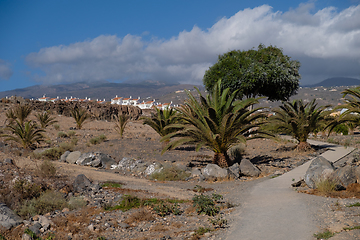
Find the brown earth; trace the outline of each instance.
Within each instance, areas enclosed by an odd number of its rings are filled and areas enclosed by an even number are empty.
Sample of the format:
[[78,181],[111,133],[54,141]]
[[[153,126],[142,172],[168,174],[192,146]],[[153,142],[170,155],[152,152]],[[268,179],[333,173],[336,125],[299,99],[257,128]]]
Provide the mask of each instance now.
[[[309,153],[294,152],[295,143],[265,139],[249,140],[245,148],[244,157],[248,158],[263,172],[259,179],[244,177],[236,181],[200,182],[196,179],[182,182],[164,182],[150,181],[143,176],[136,176],[129,172],[117,172],[113,170],[103,170],[53,161],[59,174],[67,177],[70,182],[79,174],[84,174],[94,182],[121,182],[127,190],[121,193],[133,194],[144,197],[172,198],[190,200],[195,193],[194,188],[198,185],[204,188],[214,189],[209,194],[218,193],[224,196],[224,201],[236,204],[241,204],[241,199],[234,198],[234,189],[246,192],[265,176],[281,174],[307,161],[324,150],[320,150]],[[153,129],[138,120],[133,120],[128,123],[122,140],[114,129],[114,123],[106,120],[92,120],[84,124],[83,129],[75,129],[76,124],[72,118],[61,115],[55,115],[59,128],[54,125],[48,128],[46,134],[49,141],[40,145],[38,149],[46,149],[66,142],[70,143],[73,138],[78,138],[77,144],[73,149],[83,153],[96,151],[108,154],[118,162],[124,157],[139,159],[149,162],[174,162],[189,166],[201,167],[211,162],[213,153],[205,148],[196,153],[192,147],[184,147],[161,154],[161,147],[160,138]],[[100,207],[90,211],[85,214],[80,211],[70,213],[77,216],[73,223],[79,222],[83,216],[87,225],[78,225],[75,230],[63,224],[61,229],[57,229],[57,235],[62,236],[70,233],[73,239],[80,239],[85,236],[89,236],[89,240],[101,236],[105,236],[110,239],[165,239],[169,236],[173,239],[183,239],[187,238],[197,239],[193,232],[200,227],[213,227],[209,224],[207,216],[194,213],[189,202],[181,205],[185,213],[180,216],[171,215],[165,218],[160,217],[153,212],[150,213],[155,220],[135,221],[130,230],[117,227],[120,222],[125,222],[129,218],[137,218],[132,215],[141,210],[132,210],[126,213],[112,212],[104,212]],[[31,174],[36,175],[36,171],[43,160],[37,160],[28,152],[11,143],[5,144],[0,141],[0,159],[11,158],[24,174]],[[105,219],[111,218],[120,220],[111,227],[105,227],[99,228],[98,232],[89,232],[87,228],[89,223],[101,213],[98,212],[103,212],[101,223]],[[213,239],[218,239],[226,229],[216,227],[216,231],[206,235]],[[0,110],[0,125],[5,124],[5,111],[12,106],[4,104]],[[103,134],[106,136],[106,141],[95,145],[89,143],[91,139]],[[75,131],[75,136],[65,138],[57,137],[60,131],[67,133],[71,130]],[[232,212],[232,208],[221,210],[221,216],[225,218]],[[70,221],[70,215],[59,216],[63,221]],[[19,233],[23,232],[24,226],[16,229]],[[108,189],[109,194],[116,194],[114,190]],[[80,235],[80,229],[88,235]],[[31,119],[35,119],[32,114]]]

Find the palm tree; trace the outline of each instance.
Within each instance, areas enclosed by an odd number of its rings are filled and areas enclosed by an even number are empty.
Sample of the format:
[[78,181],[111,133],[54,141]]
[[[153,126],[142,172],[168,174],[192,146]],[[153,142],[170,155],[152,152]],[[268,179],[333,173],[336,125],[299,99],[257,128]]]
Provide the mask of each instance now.
[[6,117],[7,119],[5,121],[6,124],[6,121],[9,121],[9,124],[12,124],[17,118],[14,111],[12,110],[14,109],[9,109],[6,113]]
[[2,134],[1,137],[5,137],[5,141],[13,141],[18,143],[23,147],[27,149],[33,147],[33,146],[35,142],[39,143],[44,140],[44,135],[41,133],[45,132],[45,130],[38,128],[35,122],[30,121],[24,122],[22,125],[19,120],[15,120],[15,124],[9,124],[5,129],[5,130],[10,132],[10,134]]
[[[175,109],[173,108],[165,108],[164,110],[160,109],[155,106],[156,113],[154,115],[153,113],[151,117],[143,117],[142,119],[144,120],[143,124],[149,125],[152,128],[162,137],[166,136],[168,134],[173,132],[177,130],[178,129],[173,129],[169,128],[165,129],[165,127],[171,125],[169,124],[174,124],[178,122],[178,115]],[[166,144],[169,142],[163,142]]]
[[270,124],[274,127],[276,131],[286,133],[291,135],[298,141],[297,150],[304,151],[311,149],[311,145],[307,141],[309,134],[315,131],[322,130],[324,129],[328,122],[328,117],[331,112],[325,109],[331,106],[322,106],[317,108],[317,103],[316,105],[315,99],[305,105],[302,100],[295,100],[292,102],[283,102],[283,105],[278,108],[272,111],[276,114],[269,118]]
[[48,111],[43,111],[45,112],[36,114],[36,116],[39,122],[40,122],[41,128],[45,129],[46,128],[51,125],[59,121],[55,120],[55,117],[51,117]]
[[118,114],[118,116],[115,116],[116,121],[115,124],[115,130],[119,133],[121,138],[123,138],[123,134],[126,126],[130,118],[130,116],[123,113],[122,114]]
[[28,105],[19,105],[15,108],[14,112],[14,116],[15,115],[17,119],[19,119],[20,124],[23,124],[32,111],[31,107]]
[[264,122],[258,120],[264,117],[264,113],[258,112],[259,108],[249,110],[249,107],[259,102],[258,99],[251,98],[240,101],[236,101],[237,90],[231,93],[229,88],[221,91],[221,80],[215,86],[210,95],[203,97],[198,89],[197,90],[200,96],[200,101],[196,100],[194,96],[188,91],[186,91],[189,98],[184,104],[178,108],[180,123],[168,125],[165,129],[177,129],[176,132],[169,133],[161,139],[164,141],[174,138],[163,150],[164,153],[167,149],[171,149],[184,144],[190,144],[195,145],[197,151],[202,147],[206,147],[214,152],[213,163],[223,167],[228,167],[230,164],[230,159],[227,152],[230,148],[241,143],[245,143],[247,139],[261,137],[270,136],[271,135],[260,131],[259,128]]
[[81,129],[83,124],[84,124],[86,120],[90,118],[90,116],[87,112],[86,109],[80,109],[76,107],[74,107],[71,111],[71,116],[73,117],[76,122],[77,128],[80,129]]

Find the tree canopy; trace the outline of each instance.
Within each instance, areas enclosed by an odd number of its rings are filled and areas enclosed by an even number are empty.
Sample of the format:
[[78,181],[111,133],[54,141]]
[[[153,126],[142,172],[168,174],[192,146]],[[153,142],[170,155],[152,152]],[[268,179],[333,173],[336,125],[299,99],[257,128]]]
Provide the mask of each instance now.
[[300,62],[292,59],[288,56],[283,54],[283,50],[272,45],[266,47],[260,43],[257,50],[253,49],[246,51],[234,50],[219,56],[218,61],[206,71],[202,81],[208,91],[212,91],[213,87],[219,79],[222,79],[222,89],[229,88],[233,91],[238,90],[237,98],[241,99],[245,97],[248,98],[253,98],[257,96],[266,96],[270,100],[274,101],[279,100],[286,101],[291,96],[295,94],[299,87],[299,81],[301,77],[299,73]]

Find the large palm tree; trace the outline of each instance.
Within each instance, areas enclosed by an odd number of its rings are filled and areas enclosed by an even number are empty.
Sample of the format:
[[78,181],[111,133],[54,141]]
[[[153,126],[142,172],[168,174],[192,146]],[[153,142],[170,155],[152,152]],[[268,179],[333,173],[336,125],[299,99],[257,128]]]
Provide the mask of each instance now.
[[326,110],[329,106],[319,106],[318,108],[314,98],[311,102],[304,104],[302,100],[295,100],[292,102],[283,102],[283,105],[273,110],[274,114],[270,119],[270,123],[275,129],[277,131],[286,133],[294,137],[298,142],[297,149],[301,151],[305,151],[310,149],[311,147],[307,140],[310,133],[323,129],[326,125],[328,121],[328,117],[331,112]]
[[186,91],[189,98],[183,105],[178,108],[180,123],[168,125],[165,129],[177,129],[177,131],[168,134],[162,138],[162,142],[171,139],[173,140],[163,149],[163,153],[168,149],[172,149],[178,146],[185,144],[195,145],[197,151],[202,147],[206,147],[214,152],[213,163],[217,164],[221,167],[227,167],[231,164],[227,151],[234,146],[246,142],[246,139],[259,137],[270,136],[259,130],[259,126],[265,122],[261,121],[256,121],[265,116],[260,112],[256,112],[260,108],[249,110],[249,107],[258,102],[258,99],[251,98],[241,101],[236,101],[237,90],[231,93],[229,88],[221,91],[221,80],[215,86],[210,95],[203,97],[198,89],[197,90],[200,96],[200,102],[188,91]]
[[22,124],[17,120],[16,119],[14,124],[9,124],[5,129],[5,131],[9,131],[11,133],[3,134],[0,136],[5,138],[6,141],[13,141],[18,143],[19,144],[23,147],[28,149],[29,148],[33,147],[35,142],[39,143],[42,141],[44,141],[44,137],[43,132],[45,132],[45,130],[38,128],[36,123],[31,121],[32,120],[25,122]]

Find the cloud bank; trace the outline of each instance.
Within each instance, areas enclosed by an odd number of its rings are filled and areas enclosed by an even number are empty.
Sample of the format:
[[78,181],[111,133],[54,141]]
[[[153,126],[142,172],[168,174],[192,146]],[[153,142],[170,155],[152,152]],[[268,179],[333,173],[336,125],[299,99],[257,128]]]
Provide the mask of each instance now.
[[11,65],[7,62],[1,59],[0,60],[0,80],[6,80],[10,79],[10,78],[13,74],[13,72],[11,68]]
[[140,36],[128,35],[122,38],[112,35],[102,35],[92,39],[67,45],[56,46],[40,49],[40,51],[29,54],[26,58],[27,63],[32,67],[42,70],[43,75],[34,75],[35,80],[49,84],[68,82],[107,80],[154,80],[201,84],[204,73],[209,67],[216,62],[218,55],[234,49],[247,50],[257,46],[261,43],[283,48],[284,53],[301,62],[301,72],[304,84],[323,80],[327,77],[339,76],[360,77],[360,5],[350,7],[339,12],[333,7],[325,8],[313,13],[314,4],[301,4],[298,8],[283,12],[274,12],[271,6],[265,5],[250,9],[243,9],[230,18],[223,18],[207,29],[201,29],[196,26],[190,31],[184,31],[169,39],[145,41]]

